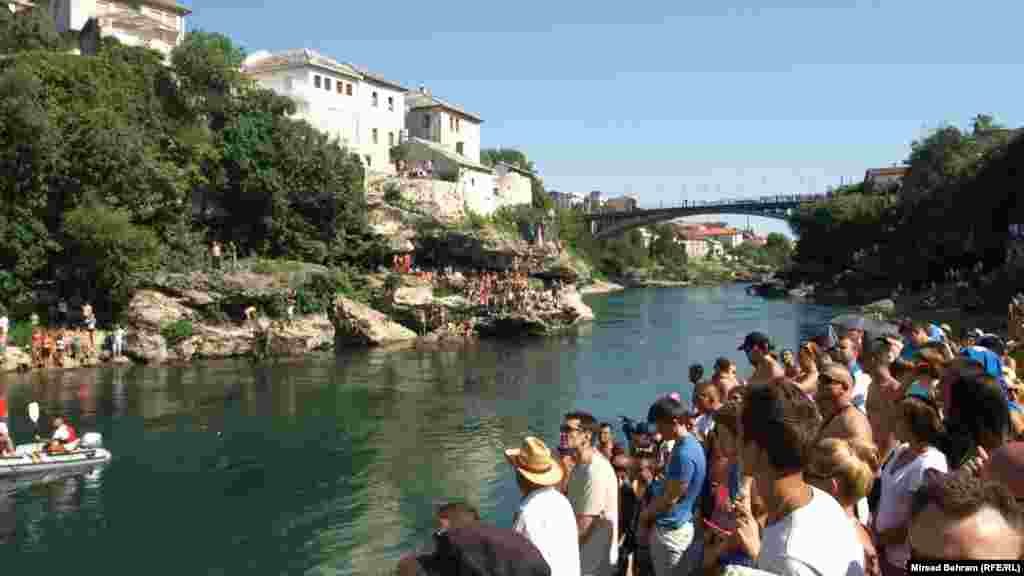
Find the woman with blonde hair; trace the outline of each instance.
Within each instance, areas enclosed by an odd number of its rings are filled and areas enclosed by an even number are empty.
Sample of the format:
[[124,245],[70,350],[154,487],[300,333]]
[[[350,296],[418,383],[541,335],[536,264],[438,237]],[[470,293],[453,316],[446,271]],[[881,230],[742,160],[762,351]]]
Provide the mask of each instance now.
[[864,548],[865,558],[865,575],[870,576],[878,576],[882,573],[878,554],[869,531],[856,517],[856,504],[868,495],[872,487],[879,464],[877,447],[872,443],[861,439],[848,439],[827,438],[821,440],[812,447],[804,472],[804,476],[810,484],[832,495],[841,505],[847,513]]
[[806,342],[799,348],[797,361],[800,371],[799,375],[795,379],[798,386],[808,397],[813,398],[817,392],[819,371],[817,360],[819,356],[818,346],[813,342]]

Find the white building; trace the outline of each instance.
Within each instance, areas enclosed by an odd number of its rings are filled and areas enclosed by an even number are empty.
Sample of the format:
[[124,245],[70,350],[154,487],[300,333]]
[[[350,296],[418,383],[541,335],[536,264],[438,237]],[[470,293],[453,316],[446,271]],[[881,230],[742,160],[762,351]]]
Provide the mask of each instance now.
[[438,144],[451,152],[458,154],[476,163],[480,162],[480,140],[482,118],[448,102],[434,96],[422,85],[418,91],[411,91],[406,94],[406,128],[410,136]]
[[566,209],[575,208],[582,208],[584,202],[584,198],[582,194],[571,192],[561,192],[552,190],[548,192],[553,202],[558,208]]
[[[54,20],[58,32],[80,31],[90,18],[96,18],[102,35],[116,37],[121,43],[132,46],[144,46],[157,50],[166,56],[185,39],[186,18],[192,11],[170,0],[40,0],[47,8]],[[27,0],[15,0],[10,6],[14,8],[33,4]]]
[[354,67],[362,75],[363,99],[366,106],[362,122],[368,130],[368,138],[359,151],[367,161],[370,171],[393,173],[396,169],[390,158],[390,150],[402,141],[405,127],[406,95],[408,90],[399,84],[360,67]]
[[534,175],[528,171],[507,163],[499,162],[495,167],[497,195],[501,206],[527,205],[532,204],[532,183]]
[[262,86],[294,100],[297,108],[295,117],[309,122],[313,127],[337,139],[339,143],[360,156],[369,172],[394,173],[394,167],[390,158],[390,148],[400,143],[404,118],[405,90],[402,86],[350,64],[339,62],[309,49],[294,49],[275,54],[258,52],[247,58],[242,67],[243,72],[254,79]]

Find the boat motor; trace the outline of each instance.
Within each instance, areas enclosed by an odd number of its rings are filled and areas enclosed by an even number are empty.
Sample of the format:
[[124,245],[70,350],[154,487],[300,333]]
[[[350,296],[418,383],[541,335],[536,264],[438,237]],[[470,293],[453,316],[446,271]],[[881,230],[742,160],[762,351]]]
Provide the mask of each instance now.
[[95,432],[89,432],[82,435],[79,448],[87,449],[102,448],[102,434]]

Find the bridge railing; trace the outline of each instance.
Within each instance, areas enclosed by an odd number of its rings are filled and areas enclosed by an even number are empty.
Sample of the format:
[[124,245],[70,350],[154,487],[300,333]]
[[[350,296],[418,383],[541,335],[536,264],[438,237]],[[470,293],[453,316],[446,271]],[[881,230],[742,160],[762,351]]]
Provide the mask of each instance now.
[[621,210],[602,207],[590,210],[588,214],[622,214],[634,212],[673,210],[680,208],[724,208],[741,206],[746,207],[754,205],[777,204],[795,204],[819,201],[833,197],[833,193],[822,194],[781,195],[742,199],[706,200],[685,200],[675,206],[652,208],[642,208],[635,206],[630,210]]

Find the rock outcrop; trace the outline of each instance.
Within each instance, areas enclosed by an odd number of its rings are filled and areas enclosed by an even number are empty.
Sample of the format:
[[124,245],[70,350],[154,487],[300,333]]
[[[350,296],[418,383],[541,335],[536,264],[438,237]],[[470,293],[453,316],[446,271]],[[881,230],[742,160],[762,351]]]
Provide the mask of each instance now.
[[[253,322],[245,320],[244,309],[250,306],[266,309],[284,302],[291,287],[301,285],[313,274],[326,274],[329,270],[322,266],[304,265],[288,275],[261,274],[246,272],[223,274],[159,274],[146,280],[143,288],[134,293],[123,317],[127,330],[126,353],[134,359],[145,362],[189,361],[195,358],[222,358],[249,355],[297,355],[332,346],[334,342],[334,326],[326,314],[299,315],[288,321],[271,321],[265,317]],[[173,343],[166,341],[165,328],[181,321],[187,323],[189,330]]]
[[583,322],[593,320],[594,316],[591,308],[584,303],[580,294],[573,288],[563,289],[557,308],[552,310],[532,309],[527,311],[489,315],[478,318],[474,327],[481,335],[496,337],[512,337],[524,335],[539,336],[555,334]]
[[417,334],[411,330],[393,321],[387,316],[367,306],[344,297],[340,296],[335,300],[334,313],[332,320],[335,332],[335,347],[342,347],[354,345],[367,346],[378,346],[411,341],[416,339]]
[[6,347],[6,354],[0,354],[0,373],[14,371],[29,367],[31,364],[31,357],[27,350],[22,350],[21,348],[10,345]]

